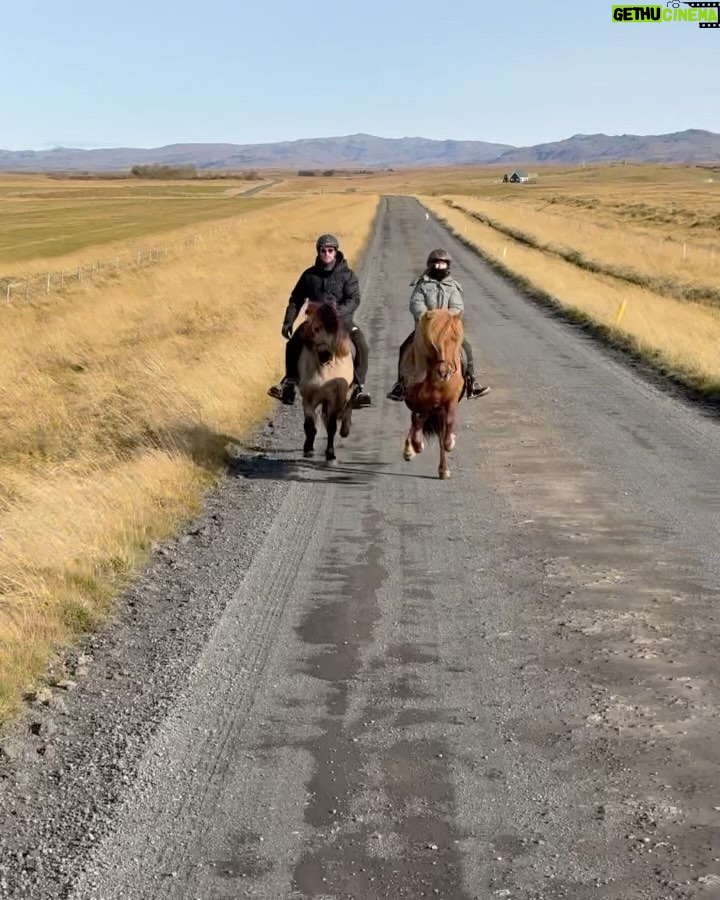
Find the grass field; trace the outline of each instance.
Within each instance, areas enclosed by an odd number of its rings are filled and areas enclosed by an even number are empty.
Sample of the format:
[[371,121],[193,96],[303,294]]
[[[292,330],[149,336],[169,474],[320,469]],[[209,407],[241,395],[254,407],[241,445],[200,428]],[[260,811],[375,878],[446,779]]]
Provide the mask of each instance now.
[[[289,293],[300,271],[313,261],[315,235],[328,229],[338,234],[353,265],[369,233],[378,197],[324,197],[287,201],[228,220],[190,254],[164,260],[101,285],[86,283],[28,304],[0,308],[0,720],[16,709],[23,691],[40,674],[53,651],[103,621],[112,607],[112,598],[144,559],[152,541],[172,533],[180,522],[198,508],[204,488],[222,471],[228,449],[272,407],[265,390],[281,373],[284,343],[278,332]],[[147,216],[157,223],[153,208]]]
[[110,252],[108,248],[131,241],[135,242],[182,226],[220,220],[252,212],[277,202],[277,198],[263,196],[243,197],[241,192],[258,186],[257,182],[224,182],[164,184],[110,181],[98,184],[94,182],[62,182],[43,180],[4,182],[0,178],[0,277],[55,266],[58,258],[91,247],[98,257]]

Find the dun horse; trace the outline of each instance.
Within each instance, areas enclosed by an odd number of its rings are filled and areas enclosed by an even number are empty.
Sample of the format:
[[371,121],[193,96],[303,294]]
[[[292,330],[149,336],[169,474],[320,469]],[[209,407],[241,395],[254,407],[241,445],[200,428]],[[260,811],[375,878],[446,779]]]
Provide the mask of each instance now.
[[453,313],[445,309],[425,311],[417,322],[413,341],[408,347],[400,361],[400,373],[406,387],[405,402],[412,414],[411,426],[404,444],[404,458],[408,461],[424,450],[424,436],[437,436],[440,447],[439,478],[444,479],[450,476],[447,455],[455,446],[455,427],[456,407],[462,395],[464,384],[461,362],[461,348],[463,337],[462,313]]
[[305,440],[303,451],[306,457],[312,456],[317,429],[317,410],[321,409],[323,422],[327,433],[326,460],[331,462],[336,459],[334,443],[338,422],[341,421],[340,436],[347,437],[350,432],[352,411],[351,394],[353,375],[352,343],[338,316],[335,304],[329,301],[307,302],[305,310],[307,318],[303,326],[304,345],[299,358],[299,390],[303,401]]

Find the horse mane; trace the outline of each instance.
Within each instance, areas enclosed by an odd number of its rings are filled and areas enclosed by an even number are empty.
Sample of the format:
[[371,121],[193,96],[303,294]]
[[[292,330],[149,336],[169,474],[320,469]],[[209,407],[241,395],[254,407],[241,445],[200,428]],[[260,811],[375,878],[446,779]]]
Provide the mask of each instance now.
[[317,321],[322,329],[334,339],[337,357],[345,357],[351,353],[351,343],[349,335],[338,313],[335,298],[331,295],[324,295],[316,300],[311,300],[308,304],[306,316]]
[[462,341],[463,329],[461,317],[446,310],[436,310],[422,314],[418,323],[418,330],[423,343],[427,349],[432,348],[439,349],[443,341],[458,344]]
[[333,335],[337,334],[341,327],[339,318],[334,302],[322,301],[316,306],[316,314],[324,330]]

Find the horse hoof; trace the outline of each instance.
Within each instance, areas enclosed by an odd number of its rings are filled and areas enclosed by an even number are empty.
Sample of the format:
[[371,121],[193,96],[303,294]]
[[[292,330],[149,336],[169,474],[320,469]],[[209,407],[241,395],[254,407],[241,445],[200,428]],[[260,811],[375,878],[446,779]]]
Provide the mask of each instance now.
[[450,471],[448,470],[441,470],[443,469],[439,470],[439,478],[444,480],[450,478]]
[[329,466],[334,466],[337,464],[337,460],[336,456],[332,455],[334,456],[326,456],[326,464]]
[[411,461],[414,457],[416,455],[414,450],[410,445],[406,445],[403,453],[403,457],[405,461]]
[[303,451],[303,455],[305,458],[309,458],[313,456],[314,454],[314,450],[312,449],[304,449]]

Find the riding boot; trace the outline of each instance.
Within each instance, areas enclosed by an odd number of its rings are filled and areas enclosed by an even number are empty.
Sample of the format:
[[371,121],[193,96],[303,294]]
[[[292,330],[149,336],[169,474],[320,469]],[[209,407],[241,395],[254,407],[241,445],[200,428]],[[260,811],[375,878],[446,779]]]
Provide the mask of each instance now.
[[267,393],[272,397],[279,400],[286,405],[293,405],[296,397],[295,393],[296,389],[295,381],[285,376],[278,385],[271,386]]
[[404,398],[404,390],[401,382],[398,380],[393,386],[386,396],[390,399],[394,401],[402,401]]
[[468,400],[476,399],[485,395],[490,392],[491,388],[480,384],[472,373],[468,372],[465,377],[466,396]]
[[356,382],[353,388],[351,400],[352,400],[353,408],[364,408],[372,405],[372,400],[370,394],[364,390],[363,385],[358,382]]

